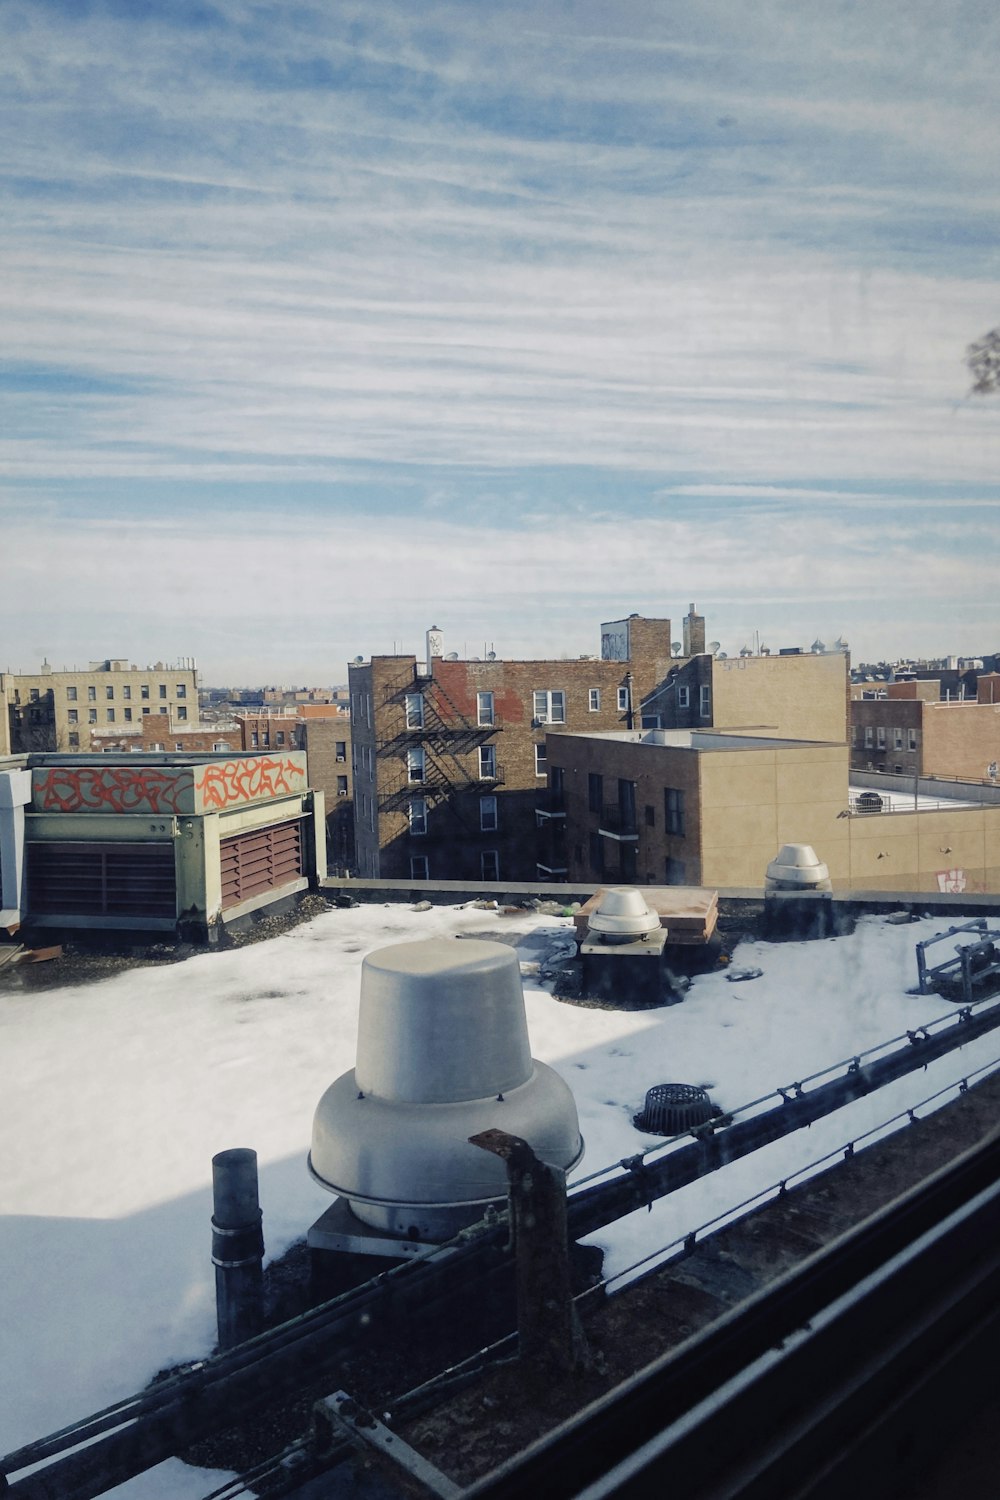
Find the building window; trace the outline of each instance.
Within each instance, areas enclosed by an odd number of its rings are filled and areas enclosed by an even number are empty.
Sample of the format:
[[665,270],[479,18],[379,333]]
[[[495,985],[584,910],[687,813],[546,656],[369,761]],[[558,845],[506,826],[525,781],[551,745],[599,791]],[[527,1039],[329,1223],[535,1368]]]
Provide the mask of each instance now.
[[653,806],[646,804],[644,809],[645,825],[648,827],[655,827],[655,810]]
[[857,726],[852,724],[850,731],[850,743],[853,749],[857,743]]
[[424,700],[422,694],[406,694],[405,699],[406,729],[422,729],[424,725]]
[[477,722],[479,726],[493,726],[495,722],[494,695],[492,691],[479,691],[477,695]]
[[419,836],[427,834],[427,804],[425,798],[412,798],[408,804],[408,813],[409,833],[413,836]]
[[40,693],[38,688],[30,688],[29,697],[30,702],[38,702],[40,697]]
[[113,700],[114,696],[114,689],[113,685],[108,685],[110,686],[106,686],[106,700]]
[[140,688],[140,695],[143,700],[148,700],[150,697],[150,689],[149,684],[142,684]]
[[76,702],[78,697],[77,687],[73,686],[69,686],[66,691],[68,701],[72,702]]
[[160,684],[158,688],[158,695],[160,699],[166,699],[167,695],[167,689],[165,684]]
[[113,707],[106,710],[106,719],[109,724],[115,722],[115,710]]
[[482,881],[493,882],[498,881],[500,873],[498,852],[494,850],[483,850],[480,856],[480,864],[481,868],[480,877]]
[[603,778],[600,774],[591,772],[588,776],[588,807],[590,811],[600,813],[603,805]]
[[604,843],[598,832],[590,832],[589,837],[589,862],[591,870],[599,876],[603,876],[604,868]]
[[151,746],[151,749],[155,752],[163,752],[165,746],[161,743],[156,743]]
[[678,688],[678,708],[686,710],[690,708],[690,687],[686,685],[680,685]]
[[176,698],[181,699],[186,698],[186,684],[182,683],[176,685]]
[[89,685],[87,689],[88,701],[91,702],[96,702],[96,685]]
[[[276,737],[276,743],[278,746],[283,747],[285,743],[285,731],[278,731]],[[178,711],[178,718],[186,718],[186,708],[180,708]]]
[[600,711],[601,703],[601,692],[599,688],[590,688],[588,696],[588,706],[590,712],[596,712]]
[[132,694],[131,686],[128,685],[124,685],[122,691],[124,700],[127,701],[131,700]]
[[629,690],[627,686],[620,686],[617,691],[617,705],[620,712],[628,711],[629,707]]
[[346,755],[347,741],[337,741],[335,744],[335,757],[337,762],[346,762]]
[[[177,717],[179,721],[186,721],[188,716],[187,706],[180,706],[177,710]],[[282,743],[283,736],[279,734],[279,743]]]
[[488,744],[479,747],[479,776],[481,780],[496,780],[496,753],[495,746]]
[[97,721],[97,711],[95,707],[88,710],[88,722],[94,725]]
[[894,749],[899,750],[903,749],[903,729],[896,726],[893,730],[893,743]]
[[679,789],[664,788],[664,807],[665,829],[666,833],[678,836],[684,836],[684,791]]
[[184,747],[183,743],[175,741],[175,750],[179,752],[183,751]]
[[536,743],[534,747],[535,759],[535,776],[547,776],[547,748],[545,742],[541,743]]
[[867,724],[864,728],[864,742],[865,748],[872,748],[874,741],[874,736],[873,727]]
[[427,855],[411,855],[410,860],[410,871],[411,879],[425,881],[429,879],[429,861]]
[[878,726],[876,732],[877,749],[884,750],[886,747],[886,730],[884,726]]
[[917,748],[917,730],[911,727],[908,731],[908,749],[914,752]]
[[564,691],[555,691],[535,690],[533,694],[533,704],[532,713],[535,720],[542,723],[565,723],[565,704],[566,696]]
[[150,714],[150,707],[142,707],[142,715],[144,716]]
[[212,748],[214,752],[227,752],[231,750],[229,742],[223,740],[214,742]]
[[665,883],[669,885],[684,885],[686,873],[684,861],[668,857],[665,860]]
[[255,731],[251,731],[251,748],[259,748],[259,734]]
[[79,722],[78,715],[78,710],[74,709],[70,709],[68,712],[68,722],[71,724],[76,724]]
[[346,775],[337,775],[337,793],[338,797],[346,797],[348,794],[348,779]]
[[480,826],[481,831],[496,831],[498,827],[498,804],[496,795],[490,795],[479,798]]
[[133,717],[133,711],[131,707],[126,707],[124,710],[124,718],[126,722],[131,722]]
[[700,688],[700,716],[703,718],[711,718],[711,690],[709,685],[703,684]]
[[78,732],[70,732],[68,736],[68,741],[70,748],[78,748],[80,741]]
[[407,773],[407,780],[411,783],[422,783],[425,778],[425,753],[423,747],[416,747],[407,751],[406,755]]

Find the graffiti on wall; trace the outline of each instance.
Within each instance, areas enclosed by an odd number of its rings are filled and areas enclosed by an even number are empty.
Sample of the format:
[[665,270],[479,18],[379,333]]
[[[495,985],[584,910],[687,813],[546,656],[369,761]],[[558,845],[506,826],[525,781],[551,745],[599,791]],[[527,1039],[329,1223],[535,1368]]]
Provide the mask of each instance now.
[[267,797],[291,793],[305,789],[306,777],[302,766],[290,758],[274,759],[267,756],[256,756],[205,767],[195,787],[202,793],[204,810],[221,809]]
[[126,767],[86,768],[59,766],[35,772],[36,803],[43,811],[76,812],[177,814],[191,809],[181,805],[186,793],[190,794],[194,776],[190,770],[170,771],[154,767]]
[[967,880],[965,870],[958,868],[936,872],[939,892],[944,893],[958,894],[964,892],[967,888]]

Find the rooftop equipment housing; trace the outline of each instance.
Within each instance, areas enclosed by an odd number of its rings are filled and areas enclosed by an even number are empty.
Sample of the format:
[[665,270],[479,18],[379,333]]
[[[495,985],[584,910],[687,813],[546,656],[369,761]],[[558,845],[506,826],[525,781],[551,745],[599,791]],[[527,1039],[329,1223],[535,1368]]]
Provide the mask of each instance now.
[[[346,1201],[356,1230],[352,1248],[361,1248],[362,1227],[415,1244],[444,1240],[482,1216],[488,1205],[507,1201],[507,1174],[501,1159],[469,1144],[469,1137],[494,1126],[523,1138],[543,1161],[569,1171],[584,1153],[575,1103],[567,1085],[551,1068],[531,1058],[519,964],[514,949],[504,944],[449,938],[399,944],[378,950],[363,960],[356,1066],[326,1089],[315,1112],[309,1167],[317,1182]],[[343,1233],[331,1238],[319,1230],[332,1209],[309,1232],[313,1248],[349,1248]],[[396,1249],[365,1243],[366,1252],[387,1254]]]

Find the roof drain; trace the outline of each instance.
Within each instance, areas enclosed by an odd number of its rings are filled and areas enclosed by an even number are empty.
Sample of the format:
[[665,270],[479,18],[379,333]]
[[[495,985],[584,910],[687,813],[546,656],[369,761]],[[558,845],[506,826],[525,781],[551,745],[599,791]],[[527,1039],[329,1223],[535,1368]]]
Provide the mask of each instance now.
[[655,1086],[647,1091],[642,1111],[634,1117],[635,1128],[648,1133],[669,1136],[682,1134],[707,1123],[721,1114],[704,1088],[685,1084],[670,1083]]

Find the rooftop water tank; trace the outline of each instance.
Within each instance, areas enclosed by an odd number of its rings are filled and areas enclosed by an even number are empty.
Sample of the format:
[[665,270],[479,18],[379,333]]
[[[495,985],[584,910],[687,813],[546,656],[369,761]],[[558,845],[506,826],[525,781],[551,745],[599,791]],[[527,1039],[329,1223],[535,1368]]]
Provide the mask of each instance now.
[[659,914],[651,910],[641,892],[635,888],[614,888],[605,892],[598,906],[588,918],[588,941],[599,941],[610,944],[620,944],[638,942],[659,931],[661,924]]
[[315,1111],[309,1167],[322,1186],[346,1199],[357,1218],[376,1229],[410,1239],[441,1240],[481,1217],[487,1205],[507,1199],[507,1174],[501,1159],[469,1144],[469,1137],[493,1126],[523,1138],[545,1162],[569,1170],[584,1154],[576,1108],[570,1089],[553,1070],[531,1058],[518,958],[513,948],[494,942],[447,938],[399,944],[369,954],[362,968],[356,1067],[328,1087]]
[[828,891],[832,889],[828,868],[825,863],[820,862],[812,846],[792,844],[785,844],[779,851],[776,857],[767,865],[765,890],[790,891],[801,891],[805,890]]

